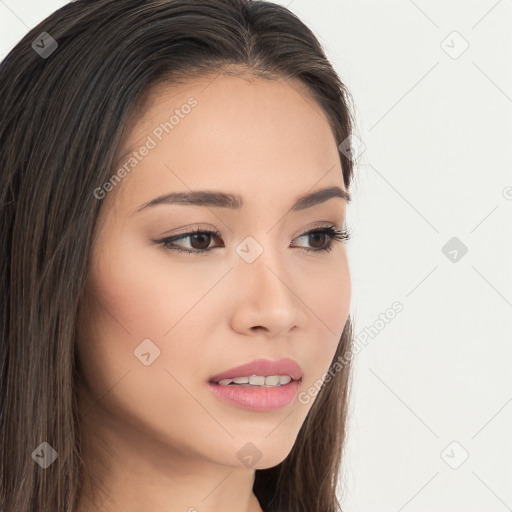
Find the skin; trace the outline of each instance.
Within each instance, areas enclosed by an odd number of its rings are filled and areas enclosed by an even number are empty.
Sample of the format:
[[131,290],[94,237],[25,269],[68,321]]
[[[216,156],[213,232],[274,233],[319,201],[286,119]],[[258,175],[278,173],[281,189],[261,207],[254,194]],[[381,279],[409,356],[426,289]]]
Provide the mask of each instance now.
[[[206,385],[212,375],[258,358],[277,359],[289,356],[299,363],[304,373],[298,392],[305,391],[327,372],[349,314],[351,287],[346,244],[333,239],[331,251],[308,252],[303,249],[328,245],[330,237],[317,241],[301,234],[327,224],[344,227],[346,204],[340,197],[298,212],[288,211],[298,197],[328,186],[344,187],[337,145],[325,115],[300,83],[287,80],[270,81],[262,78],[214,75],[186,84],[155,87],[143,111],[132,117],[117,155],[141,146],[154,129],[192,96],[199,102],[104,199],[97,224],[88,281],[79,314],[78,349],[81,368],[78,390],[86,474],[78,512],[91,511],[93,497],[99,510],[112,512],[150,510],[154,512],[262,512],[252,489],[256,470],[277,465],[289,454],[314,399],[304,406],[298,400],[271,412],[250,411],[220,401]],[[137,212],[137,208],[164,193],[198,189],[240,194],[245,202],[241,210],[185,205],[160,205]],[[219,230],[221,239],[197,243],[190,236],[175,243],[185,248],[221,247],[203,255],[174,252],[152,241],[197,227]],[[234,250],[249,235],[263,247],[263,253],[249,265]],[[134,356],[134,349],[147,337],[162,351],[149,367]],[[236,455],[250,441],[263,454],[254,466],[248,468]]]

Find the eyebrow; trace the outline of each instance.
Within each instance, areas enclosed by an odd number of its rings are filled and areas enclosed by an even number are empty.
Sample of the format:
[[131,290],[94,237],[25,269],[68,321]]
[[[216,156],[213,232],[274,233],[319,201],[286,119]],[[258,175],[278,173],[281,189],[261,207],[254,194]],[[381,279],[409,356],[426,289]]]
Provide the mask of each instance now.
[[[204,190],[205,191],[175,192],[159,196],[148,202],[140,206],[136,211],[140,211],[146,208],[159,205],[180,204],[188,204],[198,206],[204,206],[224,208],[239,209],[243,206],[243,200],[241,196],[227,193]],[[306,209],[322,203],[332,198],[340,198],[344,200],[348,203],[351,201],[350,193],[336,186],[332,186],[299,197],[291,207],[291,211],[298,211]]]

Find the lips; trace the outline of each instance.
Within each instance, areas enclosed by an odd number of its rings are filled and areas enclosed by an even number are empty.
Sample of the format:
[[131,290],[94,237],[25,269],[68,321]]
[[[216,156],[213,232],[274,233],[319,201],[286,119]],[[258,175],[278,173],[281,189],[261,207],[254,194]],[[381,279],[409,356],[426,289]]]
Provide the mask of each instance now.
[[210,378],[209,382],[217,383],[222,380],[238,377],[248,377],[254,375],[264,376],[279,375],[288,375],[294,380],[299,380],[303,377],[303,372],[301,368],[293,359],[288,358],[284,358],[279,360],[258,359],[246,364],[229,369]]

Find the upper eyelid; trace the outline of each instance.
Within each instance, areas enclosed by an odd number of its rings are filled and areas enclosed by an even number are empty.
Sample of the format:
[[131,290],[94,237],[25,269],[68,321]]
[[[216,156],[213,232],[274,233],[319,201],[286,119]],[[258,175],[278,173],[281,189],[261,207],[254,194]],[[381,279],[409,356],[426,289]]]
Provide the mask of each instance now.
[[305,228],[304,231],[300,231],[291,239],[301,236],[305,235],[313,231],[321,230],[326,228],[330,228],[342,230],[343,229],[343,225],[339,228],[336,223],[325,222],[320,225],[314,226],[308,227],[310,228]]

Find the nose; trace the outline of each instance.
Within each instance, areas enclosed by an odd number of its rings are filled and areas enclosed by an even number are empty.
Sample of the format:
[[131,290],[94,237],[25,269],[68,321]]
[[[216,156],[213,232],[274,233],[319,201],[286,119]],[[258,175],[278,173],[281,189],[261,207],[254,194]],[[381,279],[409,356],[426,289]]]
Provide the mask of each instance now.
[[298,294],[296,284],[302,280],[304,276],[293,276],[291,272],[286,270],[283,265],[277,263],[277,258],[271,256],[268,251],[264,251],[256,260],[249,264],[241,260],[236,263],[234,274],[237,289],[234,295],[236,303],[231,323],[234,330],[240,333],[253,336],[260,335],[262,331],[267,338],[282,338],[287,336],[292,330],[304,327],[307,317],[304,310],[305,304]]

